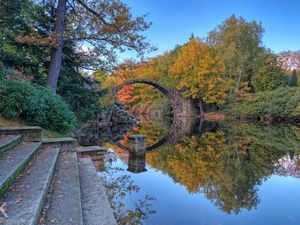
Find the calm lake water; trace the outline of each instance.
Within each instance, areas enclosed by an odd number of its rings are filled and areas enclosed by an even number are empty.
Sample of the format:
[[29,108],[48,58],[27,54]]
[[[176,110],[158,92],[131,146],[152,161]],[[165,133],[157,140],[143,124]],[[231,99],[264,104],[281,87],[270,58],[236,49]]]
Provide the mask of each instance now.
[[[207,225],[300,225],[300,127],[289,125],[266,125],[246,123],[217,123],[196,120],[174,124],[169,118],[157,119],[142,118],[142,123],[139,127],[129,128],[113,128],[108,132],[104,130],[102,144],[110,148],[110,152],[106,157],[104,163],[98,162],[99,174],[105,185],[117,219],[120,224]],[[127,136],[134,133],[147,134],[147,145],[152,152],[147,153],[145,160],[132,158],[123,148],[127,145]]]

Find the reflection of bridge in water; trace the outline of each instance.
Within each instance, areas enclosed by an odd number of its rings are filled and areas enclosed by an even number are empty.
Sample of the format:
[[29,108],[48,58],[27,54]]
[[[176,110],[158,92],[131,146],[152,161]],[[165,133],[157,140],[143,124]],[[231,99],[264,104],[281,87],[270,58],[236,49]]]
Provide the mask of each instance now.
[[[175,89],[163,87],[162,85],[154,81],[145,79],[136,79],[134,80],[130,80],[112,89],[113,93],[117,93],[119,91],[124,87],[128,85],[137,84],[146,84],[152,86],[158,90],[165,95],[168,99],[170,103],[172,110],[173,117],[172,124],[169,130],[167,135],[155,144],[146,148],[148,152],[156,150],[160,147],[164,145],[171,145],[177,143],[181,138],[185,136],[189,136],[196,133],[201,133],[203,127],[203,121],[196,117],[200,115],[199,103],[191,98],[183,97],[181,92]],[[117,146],[124,150],[128,150],[128,147],[122,144],[115,138],[112,139],[112,144]]]
[[[177,143],[185,136],[190,136],[194,134],[199,134],[210,131],[215,130],[217,126],[217,123],[205,122],[201,119],[196,117],[181,117],[180,119],[176,118],[176,120],[174,117],[172,123],[166,136],[164,137],[156,143],[150,146],[146,147],[146,151],[149,152],[154,151],[165,145],[173,145]],[[112,138],[111,143],[112,144],[124,150],[129,151],[128,147],[120,143],[120,140],[115,140],[114,142]]]

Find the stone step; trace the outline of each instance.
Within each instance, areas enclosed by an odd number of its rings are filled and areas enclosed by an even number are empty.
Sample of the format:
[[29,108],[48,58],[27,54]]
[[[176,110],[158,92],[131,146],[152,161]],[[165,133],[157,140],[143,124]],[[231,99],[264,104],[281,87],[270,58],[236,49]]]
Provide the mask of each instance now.
[[41,218],[40,224],[45,224],[74,225],[83,225],[82,218],[81,201],[80,192],[79,179],[77,157],[75,152],[66,151],[60,153],[51,187],[51,191],[45,205],[42,220]]
[[40,216],[44,203],[49,187],[57,159],[59,151],[58,149],[44,148],[39,151],[39,152],[33,159],[30,164],[26,167],[24,171],[17,179],[13,185],[10,189],[2,199],[0,199],[0,204],[6,203],[5,208],[7,218],[0,220],[0,224],[11,225],[35,225],[38,223]]
[[33,141],[33,142],[37,141],[37,142],[41,141],[41,136],[42,128],[37,126],[29,126],[25,127],[0,127],[0,135],[3,134],[18,135],[22,135],[22,140],[25,141]]
[[4,194],[16,177],[20,174],[32,157],[37,151],[41,145],[41,143],[39,142],[24,142],[19,145],[5,152],[1,155],[0,162],[0,195]]
[[89,146],[85,147],[81,146],[76,148],[76,152],[82,154],[103,154],[107,152],[107,149],[105,148],[103,148],[99,146]]
[[114,216],[113,211],[108,200],[105,189],[97,175],[97,172],[90,157],[83,158],[79,158],[79,173],[81,193],[82,205],[83,225],[115,225],[117,224]]
[[75,150],[77,144],[77,140],[73,138],[69,137],[65,137],[67,138],[54,138],[42,139],[43,146],[59,147],[61,152],[62,151],[71,150],[71,151]]
[[14,147],[20,143],[22,139],[21,135],[6,135],[1,137],[0,138],[0,154]]

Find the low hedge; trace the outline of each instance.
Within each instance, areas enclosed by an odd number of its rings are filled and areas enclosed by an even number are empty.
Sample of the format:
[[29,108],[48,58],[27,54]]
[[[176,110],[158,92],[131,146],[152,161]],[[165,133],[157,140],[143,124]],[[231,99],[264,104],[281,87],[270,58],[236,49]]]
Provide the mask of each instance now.
[[0,112],[1,114],[10,118],[19,118],[33,125],[37,125],[43,127],[43,128],[61,132],[65,132],[73,129],[76,127],[77,121],[75,114],[70,110],[66,102],[58,95],[52,95],[50,91],[46,88],[35,86],[28,81],[19,79],[0,79]]

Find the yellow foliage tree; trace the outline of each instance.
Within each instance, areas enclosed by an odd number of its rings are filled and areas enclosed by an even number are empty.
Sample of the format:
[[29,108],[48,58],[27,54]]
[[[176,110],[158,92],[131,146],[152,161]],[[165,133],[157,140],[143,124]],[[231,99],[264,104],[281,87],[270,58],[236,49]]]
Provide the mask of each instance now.
[[218,51],[210,46],[199,38],[192,37],[186,45],[182,46],[180,52],[171,68],[169,72],[173,75],[177,82],[176,88],[183,91],[185,96],[188,96],[194,98],[199,98],[208,103],[222,104],[227,96],[226,92],[229,87],[229,82],[226,78],[222,76],[225,67],[222,59]]

